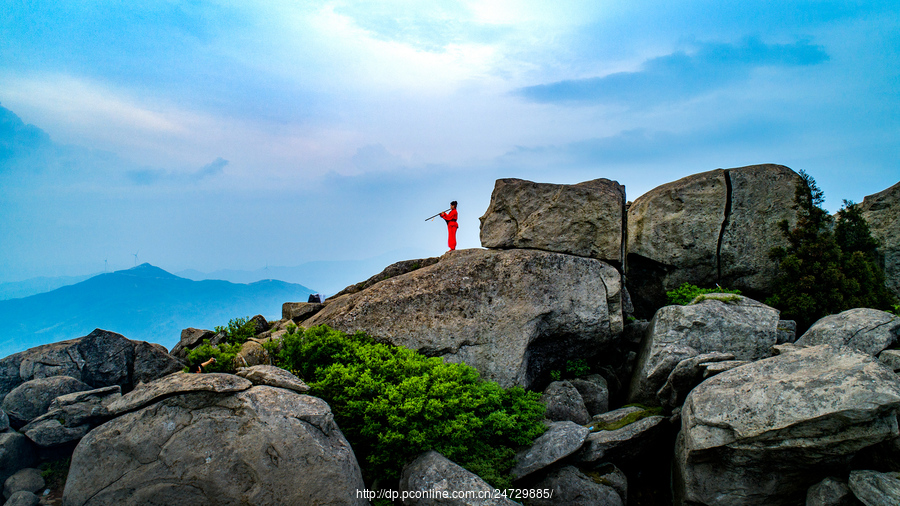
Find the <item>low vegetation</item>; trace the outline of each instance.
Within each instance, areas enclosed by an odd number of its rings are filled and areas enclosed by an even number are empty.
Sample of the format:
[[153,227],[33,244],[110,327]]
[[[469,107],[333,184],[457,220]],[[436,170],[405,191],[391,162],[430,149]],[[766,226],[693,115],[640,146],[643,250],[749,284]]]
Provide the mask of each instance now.
[[398,478],[403,465],[424,451],[433,449],[499,488],[511,485],[509,471],[514,464],[515,448],[530,443],[546,429],[542,421],[545,407],[538,401],[539,394],[516,387],[504,389],[494,382],[482,380],[475,369],[464,364],[446,363],[440,358],[429,358],[408,349],[379,343],[362,333],[348,335],[324,326],[286,333],[275,362],[305,380],[311,388],[310,394],[323,398],[330,404],[338,423],[360,461],[367,483],[382,484],[394,482]]
[[203,369],[207,372],[220,372],[231,373],[235,372],[234,359],[239,352],[242,346],[247,340],[255,335],[255,322],[249,317],[230,319],[228,326],[215,326],[215,332],[224,336],[224,342],[213,346],[208,339],[187,354],[187,362],[191,366],[203,363],[212,358],[216,359],[215,363],[210,364]]
[[[676,289],[667,292],[668,301],[670,305],[690,305],[698,296],[715,293],[722,293],[740,295],[741,291],[736,289],[732,290],[719,287],[711,288],[701,288],[689,283],[684,283]],[[716,300],[722,300],[725,302],[734,302],[740,299],[736,297],[727,298],[727,296],[724,301],[723,298],[716,298]]]

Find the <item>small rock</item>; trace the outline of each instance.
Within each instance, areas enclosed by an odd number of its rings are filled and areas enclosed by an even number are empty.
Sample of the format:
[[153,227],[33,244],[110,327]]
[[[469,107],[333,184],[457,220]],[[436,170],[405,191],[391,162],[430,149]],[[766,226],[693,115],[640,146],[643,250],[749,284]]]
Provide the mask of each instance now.
[[519,479],[533,472],[544,468],[561,459],[574,453],[580,449],[590,431],[589,429],[570,421],[552,422],[549,429],[542,435],[536,439],[531,447],[519,453],[516,458],[517,463],[511,472],[515,478]]
[[[439,453],[432,450],[422,454],[404,468],[401,474],[399,486],[400,492],[415,496],[419,493],[420,497],[403,498],[402,504],[409,506],[426,506],[439,505],[462,506],[510,506],[518,504],[504,497],[497,497],[493,495],[494,488],[476,475],[447,459]],[[466,498],[434,498],[430,496],[435,492],[441,494],[445,492],[449,495],[455,492],[474,492],[476,496],[480,492],[490,495],[490,499]]]
[[584,402],[578,390],[568,381],[554,381],[544,391],[540,400],[547,407],[545,416],[549,419],[555,421],[562,421],[569,420],[581,425],[588,423],[590,418]]
[[646,449],[655,445],[663,432],[665,417],[661,416],[649,416],[614,430],[600,430],[592,433],[587,437],[578,458],[584,462],[595,462],[603,460],[615,462],[635,460]]
[[541,481],[536,484],[533,488],[537,490],[548,490],[552,493],[551,497],[541,497],[528,500],[528,506],[551,506],[563,504],[569,506],[623,506],[624,502],[615,489],[605,484],[599,483],[583,473],[577,468],[573,466],[567,466],[550,473]]
[[900,350],[888,349],[881,352],[878,356],[879,360],[884,364],[890,368],[895,372],[900,371]]
[[39,469],[30,468],[21,469],[5,480],[3,491],[4,498],[9,499],[15,492],[26,491],[33,493],[38,491],[45,486],[45,482]]
[[806,506],[857,506],[861,504],[856,498],[846,483],[840,481],[833,477],[829,477],[809,488],[806,497]]
[[797,340],[796,331],[796,320],[779,320],[777,328],[777,344],[793,343]]
[[282,307],[282,318],[296,322],[301,322],[311,317],[320,311],[325,307],[325,304],[319,303],[293,302],[285,302]]
[[258,365],[268,365],[270,362],[270,358],[268,353],[260,343],[250,340],[249,340],[242,345],[240,352],[236,355],[234,360],[236,364],[242,367],[250,367]]
[[239,369],[236,374],[241,377],[250,381],[255,385],[265,385],[289,389],[301,393],[309,392],[309,386],[294,375],[287,371],[278,367],[267,365],[257,365],[251,367]]
[[169,354],[184,359],[187,355],[188,351],[203,343],[203,339],[211,339],[216,335],[214,331],[203,329],[198,329],[192,327],[182,330],[180,340],[171,350]]
[[4,482],[12,475],[19,470],[30,467],[37,461],[37,457],[33,443],[24,435],[14,431],[0,433],[0,482]]
[[588,411],[589,416],[606,412],[608,409],[609,387],[605,379],[599,373],[582,378],[577,378],[570,381],[580,394]]
[[37,506],[40,502],[40,498],[33,493],[26,491],[19,491],[10,496],[3,506]]
[[270,329],[270,325],[264,316],[258,314],[250,320],[254,327],[254,335],[258,335]]
[[867,470],[852,471],[849,478],[849,487],[858,499],[868,506],[894,506],[900,504],[900,478],[897,473],[883,473]]

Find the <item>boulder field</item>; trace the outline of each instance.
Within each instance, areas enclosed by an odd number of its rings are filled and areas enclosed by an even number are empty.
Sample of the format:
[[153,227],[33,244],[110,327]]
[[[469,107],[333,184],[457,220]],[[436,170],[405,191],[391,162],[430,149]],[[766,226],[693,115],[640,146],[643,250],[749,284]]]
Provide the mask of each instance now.
[[[172,351],[101,329],[82,337],[34,348],[0,360],[0,478],[8,504],[38,504],[45,483],[38,466],[69,457],[71,464],[59,503],[69,506],[119,504],[368,504],[367,487],[394,489],[401,504],[736,505],[900,504],[900,316],[860,307],[821,319],[798,338],[795,324],[759,300],[771,289],[774,269],[767,252],[782,241],[777,222],[797,220],[792,198],[799,176],[787,167],[769,164],[703,172],[660,186],[628,204],[623,186],[603,178],[575,185],[554,185],[511,179],[499,180],[481,222],[482,249],[451,251],[440,257],[399,262],[321,303],[285,302],[280,322],[254,316],[255,333],[236,356],[237,373],[183,374],[187,354],[204,341],[222,343],[226,335],[203,329],[186,328]],[[366,483],[354,450],[336,423],[331,407],[298,377],[273,365],[269,352],[293,325],[308,327],[324,324],[346,332],[364,331],[377,340],[475,367],[485,379],[542,392],[548,431],[518,450],[510,470],[514,491],[505,493],[433,450],[404,463],[397,483]],[[889,282],[894,282],[898,185],[865,199],[862,210],[881,246]],[[740,288],[745,295],[707,294],[684,306],[663,306],[664,294],[684,282]],[[466,498],[444,499],[443,493],[468,492]]]

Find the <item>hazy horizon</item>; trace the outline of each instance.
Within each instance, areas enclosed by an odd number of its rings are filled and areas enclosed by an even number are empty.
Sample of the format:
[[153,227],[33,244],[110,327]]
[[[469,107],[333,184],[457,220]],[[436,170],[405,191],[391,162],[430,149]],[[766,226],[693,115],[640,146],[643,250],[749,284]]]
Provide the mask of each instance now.
[[845,199],[857,201],[900,182],[900,6],[896,2],[750,1],[733,4],[695,0],[683,2],[521,2],[460,0],[447,2],[264,2],[18,3],[2,1],[0,21],[0,185],[0,282],[118,270],[147,262],[171,272],[245,270],[332,260],[360,260],[412,249],[434,257],[447,250],[444,222],[423,220],[459,200],[459,248],[480,247],[478,228],[496,179],[510,177],[553,183],[574,183],[604,177],[625,184],[629,201],[657,186],[697,172],[772,162],[810,173],[826,194],[826,207],[834,213]]

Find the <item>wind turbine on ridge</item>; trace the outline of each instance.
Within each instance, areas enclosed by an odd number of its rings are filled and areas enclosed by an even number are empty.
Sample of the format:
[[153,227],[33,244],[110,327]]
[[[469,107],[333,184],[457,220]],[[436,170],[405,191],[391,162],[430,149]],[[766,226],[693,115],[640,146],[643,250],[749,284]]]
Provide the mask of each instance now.
[[135,259],[134,264],[135,268],[137,265],[137,261],[139,250],[135,253],[133,255]]

